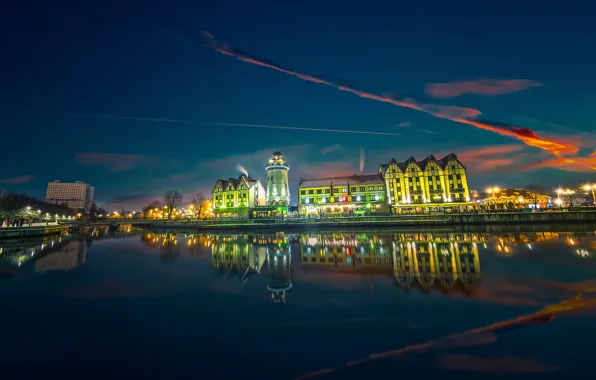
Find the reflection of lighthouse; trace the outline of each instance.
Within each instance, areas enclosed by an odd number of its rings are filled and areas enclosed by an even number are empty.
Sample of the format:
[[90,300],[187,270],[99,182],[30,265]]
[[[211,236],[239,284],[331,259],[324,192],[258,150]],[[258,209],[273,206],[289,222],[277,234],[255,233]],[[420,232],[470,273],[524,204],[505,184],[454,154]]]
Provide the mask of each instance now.
[[271,292],[273,303],[285,303],[287,298],[288,292],[292,287],[290,267],[291,263],[291,250],[285,239],[281,242],[267,247],[267,256],[268,268],[270,279],[267,289]]
[[268,177],[267,180],[267,205],[289,205],[290,199],[288,181],[288,172],[289,168],[286,161],[280,152],[274,152],[269,160],[266,168]]

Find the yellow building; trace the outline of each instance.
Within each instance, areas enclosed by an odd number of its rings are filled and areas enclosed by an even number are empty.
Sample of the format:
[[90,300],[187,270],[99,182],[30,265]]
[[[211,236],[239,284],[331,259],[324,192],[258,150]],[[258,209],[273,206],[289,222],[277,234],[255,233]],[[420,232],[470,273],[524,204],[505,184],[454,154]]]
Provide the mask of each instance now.
[[333,214],[352,215],[382,213],[388,211],[387,196],[384,180],[378,174],[356,175],[344,177],[337,177],[321,179],[301,179],[298,190],[299,196],[299,214],[304,215]]
[[399,213],[402,209],[413,208],[454,207],[472,207],[468,185],[466,170],[455,154],[452,153],[439,160],[432,155],[421,161],[416,161],[413,156],[403,163],[398,163],[394,158],[387,164],[379,166],[379,175],[383,178],[387,191],[388,201],[394,213]]
[[266,201],[266,195],[264,187],[260,182],[243,174],[237,178],[229,178],[228,180],[218,179],[212,191],[213,199],[213,215],[223,217],[244,217],[248,216],[248,208],[265,205]]

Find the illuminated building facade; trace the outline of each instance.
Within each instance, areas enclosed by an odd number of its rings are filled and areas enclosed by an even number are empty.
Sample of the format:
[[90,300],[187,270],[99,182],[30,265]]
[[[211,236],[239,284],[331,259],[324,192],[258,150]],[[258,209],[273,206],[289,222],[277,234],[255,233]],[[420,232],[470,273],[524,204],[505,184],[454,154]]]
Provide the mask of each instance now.
[[286,161],[280,152],[276,151],[272,155],[268,161],[266,168],[267,172],[267,205],[277,206],[285,206],[289,205],[290,199],[288,180],[288,174],[289,168]]
[[218,179],[212,191],[213,201],[213,212],[215,216],[238,217],[244,217],[248,216],[249,208],[265,205],[266,200],[264,188],[260,181],[252,178],[242,173],[238,178],[229,178],[228,180]]
[[48,183],[46,194],[46,202],[56,204],[63,204],[74,210],[81,209],[89,210],[90,207],[94,200],[94,187],[81,181],[77,181],[73,183],[67,183],[56,180]]
[[301,179],[298,190],[299,198],[299,213],[303,215],[333,214],[358,215],[388,212],[387,194],[384,179],[379,175],[373,174],[371,175],[355,175],[344,177],[337,177],[321,179]]
[[387,164],[379,166],[379,174],[384,180],[386,186],[388,199],[394,213],[400,212],[400,208],[425,207],[447,206],[457,206],[472,207],[468,185],[466,170],[455,154],[452,153],[438,160],[432,155],[421,161],[416,161],[413,156],[403,163],[398,163],[394,158]]
[[479,201],[479,203],[489,208],[545,208],[554,206],[556,204],[549,195],[537,193],[528,190],[515,188],[511,189],[501,189],[496,187],[487,192],[487,197]]

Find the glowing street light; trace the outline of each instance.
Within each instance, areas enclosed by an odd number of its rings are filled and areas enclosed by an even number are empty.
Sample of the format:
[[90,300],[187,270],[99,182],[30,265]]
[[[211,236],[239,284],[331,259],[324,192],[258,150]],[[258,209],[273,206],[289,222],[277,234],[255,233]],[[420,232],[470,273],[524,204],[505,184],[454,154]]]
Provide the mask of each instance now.
[[595,195],[596,184],[589,184],[589,183],[585,185],[584,186],[583,188],[586,192],[591,191],[592,196],[594,205],[596,205],[596,193]]

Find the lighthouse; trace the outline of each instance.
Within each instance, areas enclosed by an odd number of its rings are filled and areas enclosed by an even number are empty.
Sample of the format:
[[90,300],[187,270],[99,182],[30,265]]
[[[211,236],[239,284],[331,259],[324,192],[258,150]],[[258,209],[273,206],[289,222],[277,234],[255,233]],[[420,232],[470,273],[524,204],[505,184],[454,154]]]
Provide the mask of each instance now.
[[289,168],[286,161],[283,156],[279,151],[275,151],[268,161],[266,168],[267,172],[267,205],[281,205],[285,206],[289,205],[290,199],[288,180],[288,172]]

